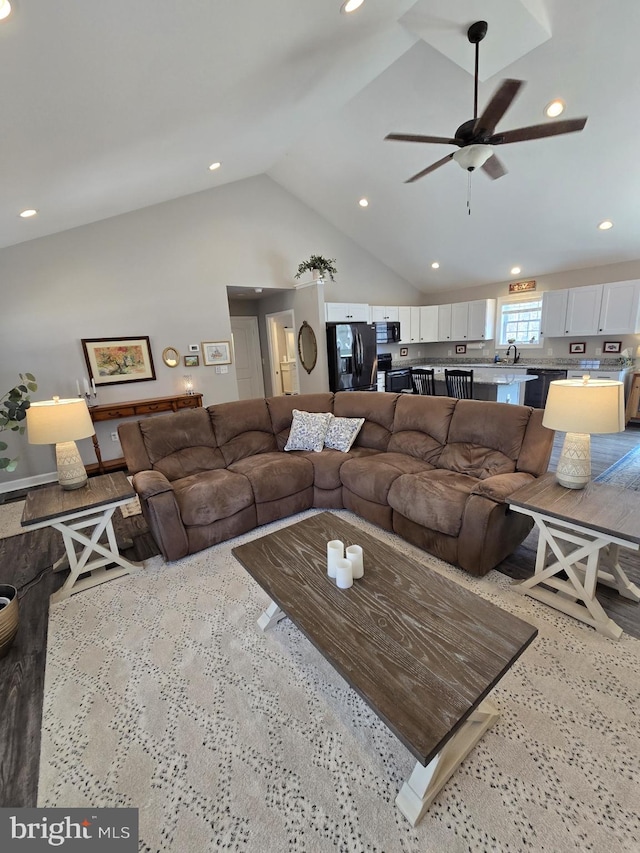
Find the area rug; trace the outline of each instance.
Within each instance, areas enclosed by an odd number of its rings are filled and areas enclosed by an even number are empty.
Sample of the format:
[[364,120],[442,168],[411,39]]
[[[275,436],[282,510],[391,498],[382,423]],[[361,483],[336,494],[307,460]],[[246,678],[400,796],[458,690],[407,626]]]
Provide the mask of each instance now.
[[0,539],[4,539],[16,535],[22,534],[24,530],[21,526],[21,519],[25,503],[24,499],[19,501],[11,501],[6,503],[0,504]]
[[81,593],[51,608],[48,645],[39,794],[39,805],[73,807],[134,806],[140,810],[140,850],[185,853],[218,850],[288,853],[434,853],[546,851],[639,851],[640,819],[636,801],[640,775],[640,642],[624,635],[618,642],[601,637],[591,628],[510,590],[511,580],[496,571],[478,580],[343,511],[341,516],[449,578],[539,627],[539,635],[491,694],[502,715],[445,786],[421,823],[413,829],[394,805],[396,794],[415,764],[410,754],[287,619],[263,634],[255,624],[268,599],[231,555],[231,548],[314,513],[309,511],[170,564],[152,557],[139,572]]
[[631,450],[620,459],[594,479],[594,482],[614,484],[630,490],[640,490],[640,446]]

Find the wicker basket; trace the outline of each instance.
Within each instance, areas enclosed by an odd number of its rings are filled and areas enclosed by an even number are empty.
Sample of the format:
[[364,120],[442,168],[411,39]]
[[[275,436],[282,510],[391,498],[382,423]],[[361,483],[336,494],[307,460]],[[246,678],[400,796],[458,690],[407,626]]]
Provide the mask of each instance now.
[[0,658],[4,657],[7,653],[15,637],[18,630],[18,597],[16,587],[6,584],[0,584],[0,598],[4,598],[9,599],[9,604],[5,604],[0,610]]

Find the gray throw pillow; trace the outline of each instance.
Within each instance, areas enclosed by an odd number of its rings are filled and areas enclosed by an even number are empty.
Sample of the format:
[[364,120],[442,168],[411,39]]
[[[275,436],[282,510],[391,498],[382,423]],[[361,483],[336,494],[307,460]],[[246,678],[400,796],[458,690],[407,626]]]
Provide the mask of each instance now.
[[365,420],[364,418],[332,417],[324,441],[324,446],[330,448],[346,452],[351,448]]
[[323,449],[324,440],[329,423],[332,417],[332,413],[312,413],[294,409],[290,433],[284,451],[303,450],[319,452]]

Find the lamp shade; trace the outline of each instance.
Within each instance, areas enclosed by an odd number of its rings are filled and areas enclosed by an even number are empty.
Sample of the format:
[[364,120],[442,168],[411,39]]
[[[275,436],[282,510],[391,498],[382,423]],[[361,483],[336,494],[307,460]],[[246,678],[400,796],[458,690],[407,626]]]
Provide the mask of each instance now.
[[550,383],[543,419],[543,425],[551,429],[568,432],[588,434],[599,434],[620,432],[625,429],[624,394],[624,386],[622,382],[607,380],[584,379],[557,380]]
[[96,432],[84,399],[60,399],[55,397],[51,400],[31,403],[26,413],[28,440],[30,444],[55,444],[88,437]]

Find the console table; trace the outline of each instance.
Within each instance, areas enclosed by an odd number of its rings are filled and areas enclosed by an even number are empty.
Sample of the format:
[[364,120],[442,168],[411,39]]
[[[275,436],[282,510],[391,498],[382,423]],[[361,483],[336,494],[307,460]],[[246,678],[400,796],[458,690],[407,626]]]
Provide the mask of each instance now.
[[[192,394],[182,394],[153,398],[89,406],[89,412],[93,423],[138,416],[151,415],[159,413],[202,407],[202,394],[197,392]],[[98,461],[97,466],[87,466],[87,471],[91,472],[92,467],[102,475],[108,469],[125,468],[125,458],[120,458],[103,462],[97,435],[94,434],[93,439],[94,450]]]

